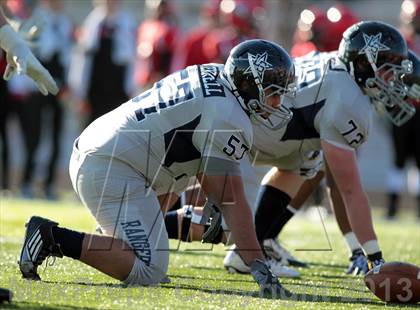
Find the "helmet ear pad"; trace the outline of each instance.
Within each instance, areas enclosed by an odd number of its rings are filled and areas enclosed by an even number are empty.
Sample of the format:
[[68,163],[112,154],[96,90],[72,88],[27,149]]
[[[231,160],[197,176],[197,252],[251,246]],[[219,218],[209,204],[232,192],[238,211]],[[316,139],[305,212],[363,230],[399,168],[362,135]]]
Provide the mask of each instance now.
[[358,55],[353,62],[354,70],[354,75],[356,83],[360,85],[358,86],[364,87],[365,85],[365,81],[370,77],[374,76],[375,74],[366,56],[364,55]]
[[245,103],[247,103],[252,99],[259,99],[258,89],[251,75],[247,75],[245,79],[244,77],[240,82],[240,84],[238,88],[238,91],[243,99],[244,99]]

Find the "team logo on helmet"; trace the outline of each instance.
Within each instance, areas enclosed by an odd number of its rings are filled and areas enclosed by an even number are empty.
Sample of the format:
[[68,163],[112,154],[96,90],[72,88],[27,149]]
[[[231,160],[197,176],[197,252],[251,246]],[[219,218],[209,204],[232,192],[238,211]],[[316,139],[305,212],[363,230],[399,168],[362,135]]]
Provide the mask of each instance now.
[[[274,68],[272,67],[274,66],[267,61],[268,55],[267,51],[262,54],[256,54],[258,55],[249,54],[250,63],[249,67],[245,70],[245,74],[246,73],[254,74],[252,69],[255,69],[258,76],[258,77],[262,83],[263,80],[265,71],[268,69]],[[250,67],[253,66],[253,68]]]
[[375,64],[377,60],[377,56],[380,51],[383,51],[390,50],[390,48],[382,43],[381,42],[382,33],[377,33],[379,34],[369,36],[364,33],[363,32],[363,37],[365,42],[365,46],[359,51],[359,54],[366,54],[368,58],[372,59]]

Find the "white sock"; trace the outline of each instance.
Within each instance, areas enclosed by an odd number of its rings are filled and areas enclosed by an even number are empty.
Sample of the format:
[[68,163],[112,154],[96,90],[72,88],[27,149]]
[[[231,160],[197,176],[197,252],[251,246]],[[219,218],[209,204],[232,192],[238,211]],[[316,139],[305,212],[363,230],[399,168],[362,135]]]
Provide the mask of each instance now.
[[357,239],[356,235],[351,231],[347,233],[344,236],[345,239],[350,252],[351,253],[356,249],[361,248],[361,246],[358,240]]
[[377,240],[370,240],[366,242],[362,245],[362,246],[366,254],[367,255],[371,255],[380,251],[380,249]]

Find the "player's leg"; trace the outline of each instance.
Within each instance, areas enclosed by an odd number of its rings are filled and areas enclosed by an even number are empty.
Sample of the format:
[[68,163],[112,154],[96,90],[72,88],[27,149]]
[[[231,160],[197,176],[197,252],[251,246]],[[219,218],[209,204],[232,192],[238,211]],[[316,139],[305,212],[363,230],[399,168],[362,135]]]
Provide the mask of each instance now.
[[48,200],[54,200],[58,199],[56,190],[55,185],[58,160],[60,155],[61,147],[60,149],[61,142],[61,138],[63,130],[63,114],[64,112],[63,107],[58,97],[54,96],[48,96],[44,98],[44,105],[47,106],[51,113],[51,131],[50,135],[51,139],[51,151],[49,159],[47,168],[47,172],[45,181],[44,188],[45,195]]
[[[201,223],[203,212],[203,207],[194,207],[191,205],[186,205],[180,209],[168,212],[165,216],[165,224],[168,234],[169,239],[173,239],[187,242],[198,241],[202,241],[204,233],[210,228],[210,225]],[[224,232],[223,228],[219,227],[218,233],[212,241],[211,243],[217,244],[220,243],[225,243],[228,239],[228,232]]]
[[[277,243],[276,239],[278,231],[279,223],[285,215],[285,211],[290,201],[290,196],[295,195],[303,180],[301,177],[288,171],[281,171],[276,168],[272,168],[265,176],[256,199],[255,207],[256,211],[255,216],[255,226],[258,240],[261,244],[269,258],[268,262],[274,264],[271,268],[276,270],[275,272],[277,276],[286,277],[298,277],[300,273],[288,267],[289,261],[282,258],[271,257],[267,251],[266,246],[273,247],[273,243]],[[230,272],[236,272],[245,273],[249,268],[232,247],[228,252],[224,260],[224,266]]]
[[[226,225],[221,222],[217,230],[213,228],[213,222],[209,224],[206,220],[204,225],[203,222],[203,207],[194,207],[191,205],[185,205],[182,209],[171,211],[166,214],[165,219],[165,225],[170,239],[180,240],[185,242],[200,241],[216,244],[220,243],[229,244],[234,242]],[[227,253],[224,262],[225,267],[230,271],[245,273],[250,273],[250,267],[244,263],[242,259],[235,250],[235,245]],[[269,260],[267,261],[273,273],[274,274],[279,277],[298,277],[299,273],[296,271],[281,264],[274,260]],[[212,221],[214,221],[214,216]]]
[[[82,201],[90,210],[101,226],[105,235],[100,236],[80,233],[59,227],[54,223],[44,219],[32,218],[27,229],[27,234],[22,252],[20,266],[24,276],[30,278],[37,278],[36,268],[47,255],[68,256],[81,261],[117,279],[122,280],[127,284],[138,284],[147,285],[159,283],[165,278],[168,262],[168,241],[158,200],[154,192],[145,188],[145,180],[129,167],[122,163],[113,162],[107,174],[109,160],[87,157],[78,172],[76,181],[72,178],[73,184]],[[41,255],[37,255],[37,251],[33,251],[33,244],[38,244],[36,234],[41,236]],[[40,223],[39,227],[31,228],[35,222]]]
[[[107,254],[107,249],[111,248],[113,258],[106,261],[109,265],[111,271],[118,270],[125,279],[118,278],[128,284],[139,284],[146,285],[159,283],[166,275],[169,256],[169,247],[167,235],[159,202],[154,192],[146,187],[145,179],[127,165],[114,160],[109,168],[108,172],[102,168],[110,163],[103,159],[98,172],[93,169],[99,163],[93,163],[90,168],[88,164],[80,169],[76,187],[83,203],[88,206],[100,225],[105,236],[94,236],[91,242],[87,243],[88,247],[83,248],[81,259],[98,269],[105,267],[103,260]],[[83,171],[87,171],[86,180],[82,181]],[[115,246],[106,242],[119,240]],[[114,239],[100,239],[108,236]],[[126,266],[116,266],[123,262]],[[98,193],[92,197],[92,192]]]
[[257,237],[261,243],[266,239],[276,238],[281,229],[284,225],[284,222],[291,218],[295,214],[287,208],[291,200],[291,197],[294,197],[302,184],[303,180],[300,176],[291,171],[280,170],[276,168],[272,168],[263,179],[257,199],[255,222]]
[[10,106],[9,101],[7,101],[7,90],[4,79],[0,83],[0,137],[1,149],[0,154],[1,158],[0,167],[1,174],[0,183],[0,190],[9,190],[9,171],[10,167],[9,162],[9,146],[10,142],[8,138],[7,131],[7,121],[10,111],[9,112]]
[[21,193],[24,198],[33,198],[34,195],[31,184],[35,169],[36,151],[38,147],[40,139],[41,123],[41,102],[31,94],[16,106],[18,106],[17,110],[24,139],[25,151],[25,161],[23,174],[21,184]]
[[405,174],[404,170],[404,166],[411,148],[409,144],[413,143],[410,137],[411,133],[409,129],[410,125],[410,121],[400,127],[393,126],[392,131],[392,137],[394,148],[394,160],[393,165],[390,169],[388,173],[387,180],[387,187],[388,203],[387,218],[390,219],[394,219],[397,213],[399,202],[400,196],[404,186],[404,178]]
[[[279,235],[284,227],[303,205],[308,198],[318,187],[324,176],[324,171],[319,171],[313,178],[305,180],[303,184],[300,187],[296,195],[292,199],[286,209],[286,215],[284,215],[282,219],[279,220],[279,224],[277,228]],[[276,259],[280,261],[285,261],[289,264],[293,266],[306,267],[307,264],[297,259],[275,238],[265,239],[263,243],[264,248],[267,254]]]
[[294,208],[290,206],[291,198],[295,196],[303,183],[304,179],[298,175],[291,171],[280,170],[275,167],[267,173],[262,182],[256,202],[256,207],[255,222],[257,237],[263,246],[268,255],[273,255],[273,258],[283,262],[283,264],[290,264],[298,266],[306,265],[293,257],[277,242],[277,236],[284,226],[293,216],[297,212]]
[[294,210],[295,212],[301,209],[303,205],[307,200],[312,193],[318,188],[325,175],[324,171],[319,171],[316,175],[316,176],[310,179],[305,180],[301,187],[299,189],[296,195],[294,196],[289,204]]

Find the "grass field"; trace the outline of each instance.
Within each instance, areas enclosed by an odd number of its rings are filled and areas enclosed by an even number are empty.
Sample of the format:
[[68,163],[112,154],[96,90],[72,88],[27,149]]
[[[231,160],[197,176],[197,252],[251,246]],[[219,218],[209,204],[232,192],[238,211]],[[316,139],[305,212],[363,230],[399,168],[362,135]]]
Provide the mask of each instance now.
[[[42,282],[27,281],[22,279],[16,263],[24,233],[24,223],[30,215],[37,214],[58,221],[61,225],[90,232],[95,229],[94,221],[87,211],[78,203],[69,201],[53,203],[0,198],[0,287],[10,288],[14,293],[14,303],[0,306],[7,309],[109,309],[192,308],[216,309],[223,308],[276,309],[280,308],[301,309],[319,308],[338,309],[382,309],[385,305],[365,288],[361,277],[356,278],[343,274],[348,262],[348,254],[333,218],[325,218],[325,230],[318,214],[311,217],[302,216],[293,219],[282,235],[289,249],[302,249],[291,253],[310,263],[310,268],[299,270],[302,276],[298,279],[282,279],[281,281],[287,288],[295,293],[291,300],[271,300],[258,298],[256,285],[249,275],[228,274],[223,267],[223,258],[226,250],[225,246],[217,246],[212,249],[199,243],[184,243],[179,246],[175,241],[170,244],[173,249],[170,258],[169,276],[172,282],[156,287],[138,287],[124,288],[116,281],[76,261],[67,258],[56,260],[54,266],[48,266],[41,274]],[[376,216],[375,222],[380,242],[387,261],[405,261],[420,265],[420,224],[407,215],[402,220],[390,223],[383,221],[380,216]],[[410,306],[386,305],[387,309]]]

